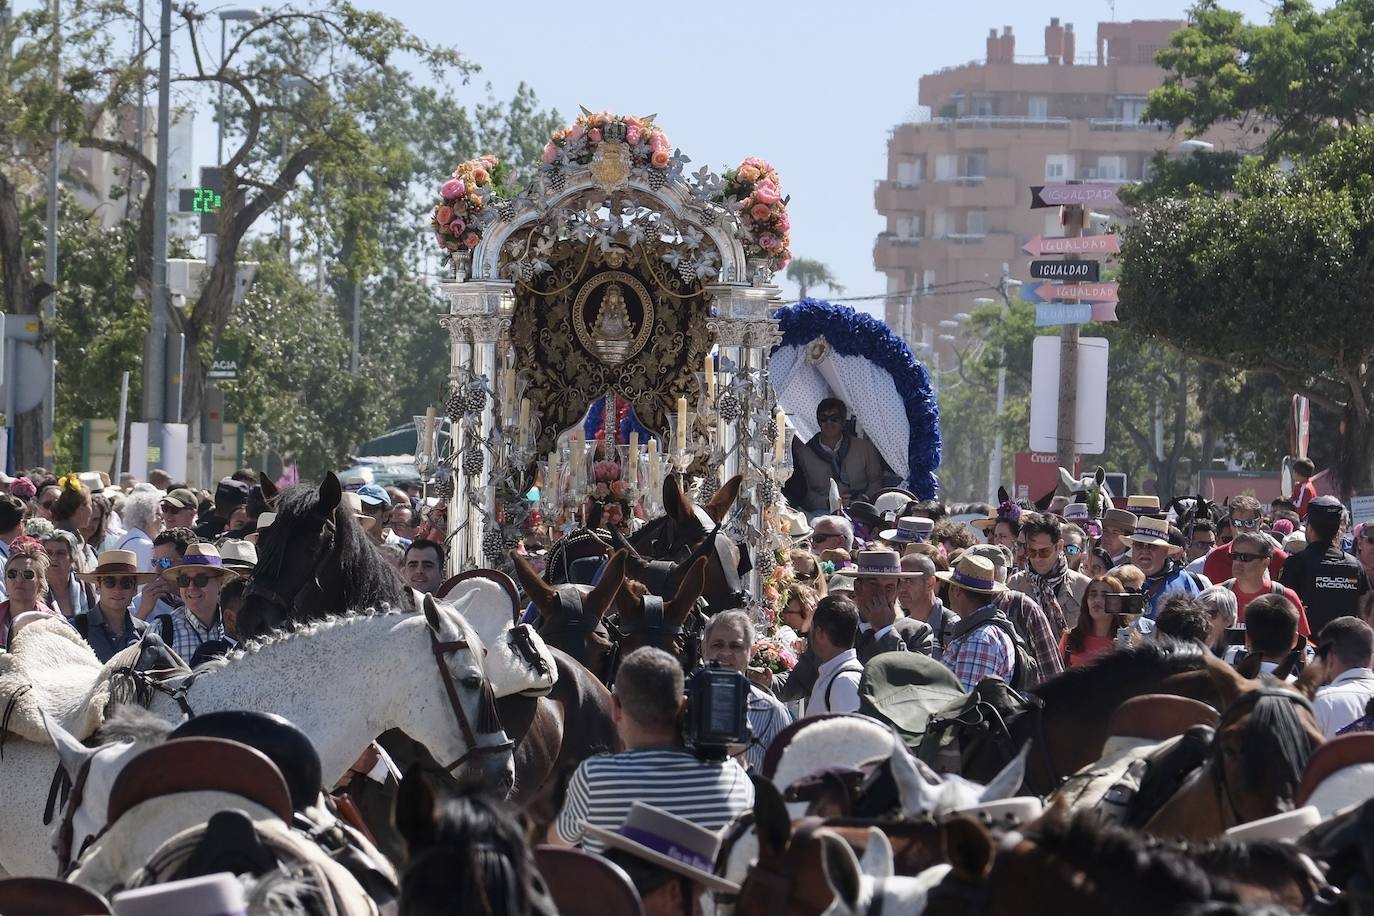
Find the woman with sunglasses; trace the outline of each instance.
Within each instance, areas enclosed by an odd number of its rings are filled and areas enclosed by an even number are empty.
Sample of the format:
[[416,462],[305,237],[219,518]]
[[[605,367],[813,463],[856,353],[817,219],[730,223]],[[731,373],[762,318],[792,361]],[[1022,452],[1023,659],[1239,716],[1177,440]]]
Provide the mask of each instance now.
[[96,608],[75,618],[74,625],[85,638],[101,661],[105,662],[122,649],[138,641],[148,625],[132,613],[134,596],[139,585],[154,578],[155,573],[138,571],[136,554],[132,551],[115,549],[102,552],[94,569],[87,573],[77,573],[77,579],[96,585],[98,595]]
[[0,644],[7,648],[12,634],[12,625],[17,618],[26,613],[37,613],[61,618],[61,614],[48,607],[38,598],[46,586],[46,574],[49,560],[39,541],[26,536],[20,536],[11,543],[9,557],[5,564],[5,582],[9,598],[0,604]]

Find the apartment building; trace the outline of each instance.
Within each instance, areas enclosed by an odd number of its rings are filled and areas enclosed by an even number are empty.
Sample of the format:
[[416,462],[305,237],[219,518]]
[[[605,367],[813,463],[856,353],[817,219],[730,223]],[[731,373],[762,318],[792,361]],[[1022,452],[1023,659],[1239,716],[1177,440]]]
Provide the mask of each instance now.
[[[107,228],[130,216],[130,207],[144,193],[142,172],[131,168],[121,155],[89,147],[67,148],[62,177],[65,188],[73,194],[79,205]],[[179,191],[198,184],[198,174],[193,165],[194,119],[190,109],[177,109],[172,112],[170,127],[168,211],[172,234],[193,238],[198,232],[196,217],[179,214]],[[142,110],[143,130],[138,129],[140,110],[135,106],[124,106],[115,111],[102,113],[94,129],[97,133],[142,149],[145,156],[154,161],[157,154],[156,121],[157,110],[154,102]]]
[[[1073,25],[1053,18],[1044,30],[1043,55],[1028,57],[1016,54],[1016,37],[1009,26],[988,31],[985,59],[931,73],[919,80],[919,103],[931,113],[927,119],[899,125],[889,133],[887,176],[876,182],[874,203],[887,222],[874,247],[874,266],[887,276],[886,322],[910,342],[941,347],[940,335],[956,335],[955,316],[972,310],[975,297],[991,297],[1006,264],[1012,277],[1026,279],[1027,262],[1020,246],[1035,235],[1062,236],[1058,208],[1030,210],[1030,186],[1073,179],[1122,183],[1144,178],[1155,151],[1174,148],[1183,139],[1160,124],[1141,121],[1148,91],[1162,84],[1164,73],[1152,60],[1183,21],[1139,20],[1098,24],[1095,49],[1080,55]],[[1244,137],[1224,129],[1204,137],[1219,149],[1234,148]]]

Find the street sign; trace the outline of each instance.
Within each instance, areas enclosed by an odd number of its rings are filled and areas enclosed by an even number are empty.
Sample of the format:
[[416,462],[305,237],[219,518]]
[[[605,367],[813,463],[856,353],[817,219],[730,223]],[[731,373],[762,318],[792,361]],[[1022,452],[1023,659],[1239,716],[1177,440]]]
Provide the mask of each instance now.
[[1106,255],[1120,253],[1120,236],[1115,234],[1104,235],[1073,237],[1048,237],[1036,236],[1022,246],[1023,252],[1032,257],[1041,257],[1045,255],[1062,254]]
[[1057,285],[1049,283],[1040,284],[1036,289],[1037,294],[1047,300],[1058,300],[1073,299],[1108,302],[1118,302],[1118,284],[1114,282],[1108,283],[1090,283]]
[[[1055,452],[1040,452],[1025,451],[1016,453],[1014,460],[1014,485],[1016,498],[1039,499],[1055,490],[1059,484],[1057,458]],[[1080,455],[1075,455],[1073,473],[1076,480],[1080,477],[1082,463]]]
[[1031,208],[1036,209],[1067,205],[1094,205],[1111,207],[1120,205],[1117,194],[1118,184],[1104,184],[1082,183],[1080,184],[1058,184],[1038,186],[1031,186],[1032,197]]
[[1088,303],[1043,303],[1036,306],[1036,316],[1035,327],[1042,327],[1071,324],[1082,324],[1092,320],[1092,305]]
[[206,376],[211,380],[236,381],[239,376],[241,353],[239,344],[235,341],[222,341]]
[[[1100,454],[1105,451],[1108,365],[1108,342],[1106,338],[1085,337],[1078,340],[1077,387],[1075,426],[1075,451],[1084,454]],[[1060,335],[1038,335],[1033,339],[1029,445],[1033,451],[1057,452],[1057,420],[1060,401],[1059,368],[1062,341]]]
[[1029,265],[1029,276],[1034,279],[1097,282],[1100,278],[1100,262],[1093,260],[1062,261],[1058,260],[1032,260]]

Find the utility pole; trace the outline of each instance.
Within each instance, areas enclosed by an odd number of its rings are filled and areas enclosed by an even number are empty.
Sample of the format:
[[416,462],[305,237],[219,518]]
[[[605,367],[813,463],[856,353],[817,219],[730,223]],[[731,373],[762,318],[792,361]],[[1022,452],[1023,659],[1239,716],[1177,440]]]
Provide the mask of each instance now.
[[[43,452],[45,461],[49,461],[53,444],[55,409],[55,328],[57,289],[58,253],[57,231],[59,195],[60,161],[62,149],[60,125],[55,118],[52,125],[53,134],[47,181],[47,204],[46,208],[47,230],[45,261],[45,279],[53,288],[46,299],[44,310],[47,339],[45,346],[45,358],[47,378],[43,419]],[[60,0],[51,0],[51,14],[53,18],[51,78],[55,88],[61,84],[61,65]]]
[[[1056,435],[1057,445],[1056,455],[1058,466],[1072,472],[1074,468],[1074,459],[1077,447],[1076,428],[1079,324],[1064,324],[1061,329],[1061,347],[1059,369],[1059,400]],[[1065,237],[1078,238],[1083,234],[1085,210],[1081,204],[1064,205]],[[1070,261],[1079,260],[1079,255],[1073,253],[1066,258]]]
[[156,173],[154,183],[154,223],[151,316],[150,332],[145,350],[143,389],[143,418],[150,424],[149,441],[161,442],[161,424],[166,418],[166,351],[169,299],[167,281],[168,230],[168,183],[169,175],[171,0],[161,0],[159,40],[159,60]]

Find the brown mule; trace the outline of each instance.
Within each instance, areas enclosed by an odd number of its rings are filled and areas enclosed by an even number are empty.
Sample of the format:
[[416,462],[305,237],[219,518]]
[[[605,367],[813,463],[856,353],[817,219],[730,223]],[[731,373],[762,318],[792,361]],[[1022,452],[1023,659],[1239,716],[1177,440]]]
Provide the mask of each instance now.
[[705,585],[707,560],[699,557],[687,569],[670,599],[650,594],[645,585],[627,577],[616,597],[617,612],[609,622],[610,635],[618,644],[618,654],[622,657],[645,645],[661,649],[676,657],[686,670],[693,667],[699,655],[703,621],[695,609]]
[[548,645],[562,650],[589,670],[605,684],[610,680],[615,647],[605,626],[604,619],[624,581],[626,552],[618,551],[613,554],[597,586],[551,585],[543,580],[522,555],[511,552],[517,577],[530,601],[535,605],[539,619],[536,629]]

